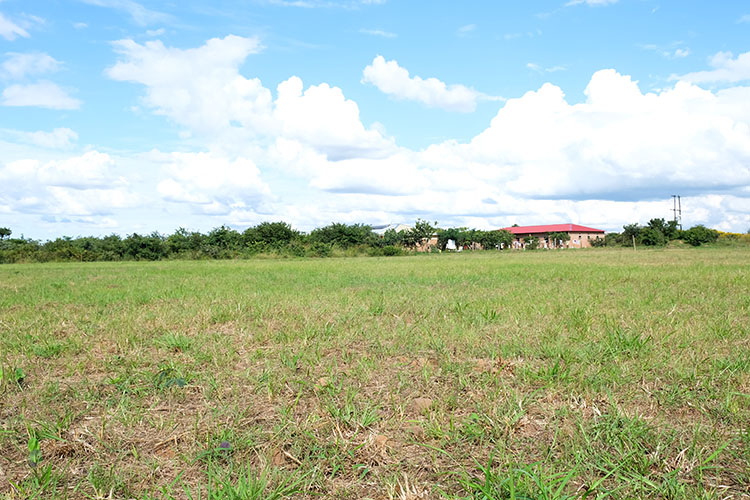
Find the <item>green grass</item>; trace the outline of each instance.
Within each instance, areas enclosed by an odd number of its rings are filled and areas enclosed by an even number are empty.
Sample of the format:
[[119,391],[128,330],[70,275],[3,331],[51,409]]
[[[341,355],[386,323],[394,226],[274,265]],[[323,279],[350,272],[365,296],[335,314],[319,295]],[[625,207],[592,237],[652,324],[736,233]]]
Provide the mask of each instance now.
[[402,257],[186,262],[0,265],[0,498],[134,498],[138,499],[393,498],[501,499],[644,498],[745,498],[750,486],[750,250],[746,248],[680,248],[654,251],[610,250],[422,255]]

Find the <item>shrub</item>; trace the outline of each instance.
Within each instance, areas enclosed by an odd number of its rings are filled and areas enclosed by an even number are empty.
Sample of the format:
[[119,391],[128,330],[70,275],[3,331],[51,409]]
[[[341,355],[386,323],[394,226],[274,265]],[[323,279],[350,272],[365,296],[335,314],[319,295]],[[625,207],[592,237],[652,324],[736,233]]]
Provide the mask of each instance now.
[[319,242],[313,242],[310,247],[308,255],[315,257],[329,257],[332,252],[332,245],[327,243]]
[[402,254],[402,252],[400,248],[393,245],[388,245],[384,247],[383,247],[382,251],[384,256],[397,256]]
[[712,243],[716,241],[719,235],[718,231],[707,228],[702,225],[697,225],[684,232],[683,237],[685,242],[693,246],[699,246],[705,243]]
[[642,229],[640,233],[640,238],[643,245],[650,246],[663,246],[667,243],[667,239],[661,231],[650,226],[647,226]]

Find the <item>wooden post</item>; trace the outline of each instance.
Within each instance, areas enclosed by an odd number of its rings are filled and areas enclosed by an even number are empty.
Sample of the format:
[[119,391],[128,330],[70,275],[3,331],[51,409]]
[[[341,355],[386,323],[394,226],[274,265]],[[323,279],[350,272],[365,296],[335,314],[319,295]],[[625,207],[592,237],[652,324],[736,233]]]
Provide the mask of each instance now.
[[632,235],[631,234],[633,243],[634,251],[636,251],[636,244],[634,235]]

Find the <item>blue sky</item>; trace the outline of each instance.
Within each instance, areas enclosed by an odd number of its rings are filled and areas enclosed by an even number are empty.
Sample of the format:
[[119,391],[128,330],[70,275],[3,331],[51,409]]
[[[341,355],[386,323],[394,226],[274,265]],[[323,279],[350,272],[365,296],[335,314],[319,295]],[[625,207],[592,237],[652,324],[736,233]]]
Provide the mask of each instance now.
[[671,194],[682,195],[684,222],[744,232],[750,227],[750,6],[745,2],[606,0],[516,2],[368,0],[151,1],[117,0],[2,0],[0,12],[0,225],[34,238],[153,231],[170,232],[181,226],[204,231],[223,224],[241,229],[268,220],[284,220],[305,231],[334,221],[370,223],[409,222],[419,217],[450,225],[492,228],[506,225],[571,222],[617,231],[625,223],[670,216]]

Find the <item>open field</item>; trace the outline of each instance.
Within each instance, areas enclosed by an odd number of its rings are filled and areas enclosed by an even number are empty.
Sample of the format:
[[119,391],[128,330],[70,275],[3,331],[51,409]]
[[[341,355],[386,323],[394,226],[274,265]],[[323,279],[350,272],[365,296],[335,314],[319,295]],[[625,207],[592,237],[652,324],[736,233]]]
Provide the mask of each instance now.
[[750,466],[750,249],[702,249],[613,250],[425,255],[385,258],[5,265],[0,272],[0,498],[158,498],[245,499],[286,498],[535,498],[749,498]]

